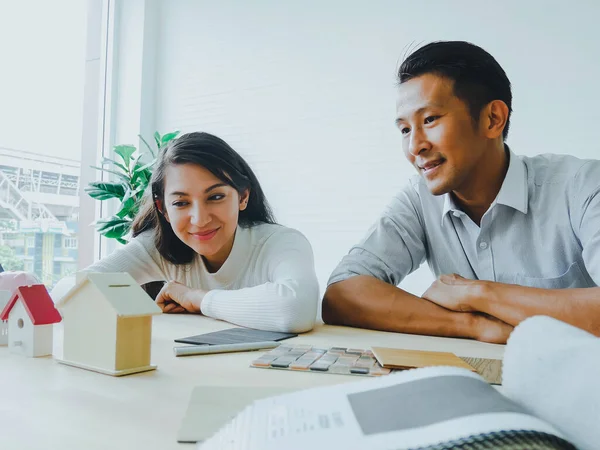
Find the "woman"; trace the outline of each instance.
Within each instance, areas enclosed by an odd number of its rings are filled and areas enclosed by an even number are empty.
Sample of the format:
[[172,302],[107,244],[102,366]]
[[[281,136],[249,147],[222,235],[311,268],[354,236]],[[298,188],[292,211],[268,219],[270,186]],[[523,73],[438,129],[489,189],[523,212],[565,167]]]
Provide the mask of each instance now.
[[312,329],[315,321],[319,291],[311,246],[300,232],[276,224],[258,180],[244,159],[220,138],[207,133],[196,132],[183,135],[170,143],[160,155],[150,181],[151,191],[133,224],[133,237],[128,244],[85,270],[99,272],[127,272],[140,284],[161,280],[167,280],[155,301],[165,313],[199,313],[246,327],[283,332],[304,332]]

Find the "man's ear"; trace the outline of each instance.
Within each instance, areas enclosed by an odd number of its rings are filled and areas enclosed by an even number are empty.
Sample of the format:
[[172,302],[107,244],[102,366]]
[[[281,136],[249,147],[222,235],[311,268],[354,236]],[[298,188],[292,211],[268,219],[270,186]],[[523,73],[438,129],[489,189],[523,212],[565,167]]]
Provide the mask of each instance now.
[[483,111],[483,116],[485,128],[484,131],[487,137],[493,139],[502,135],[509,116],[509,109],[505,102],[498,100],[494,100],[485,107]]
[[249,189],[246,189],[240,197],[240,203],[239,210],[242,211],[246,209],[248,204],[249,199],[250,191]]

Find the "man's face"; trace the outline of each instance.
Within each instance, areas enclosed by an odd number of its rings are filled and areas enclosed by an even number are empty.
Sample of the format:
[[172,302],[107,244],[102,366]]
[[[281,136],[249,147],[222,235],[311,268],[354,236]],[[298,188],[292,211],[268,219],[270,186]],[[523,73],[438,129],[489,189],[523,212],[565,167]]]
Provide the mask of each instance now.
[[424,179],[432,195],[440,195],[453,191],[459,191],[467,185],[485,148],[485,139],[474,124],[466,104],[454,95],[453,81],[433,74],[425,74],[400,84],[397,105],[397,125],[403,136],[402,146],[408,160],[414,166]]

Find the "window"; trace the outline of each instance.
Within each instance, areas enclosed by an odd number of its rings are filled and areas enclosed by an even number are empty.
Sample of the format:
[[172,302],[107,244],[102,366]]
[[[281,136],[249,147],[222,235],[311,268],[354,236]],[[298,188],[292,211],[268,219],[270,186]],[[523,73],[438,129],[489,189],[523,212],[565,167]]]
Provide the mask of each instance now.
[[[76,268],[78,243],[75,237],[78,232],[82,129],[87,30],[86,2],[79,0],[64,0],[57,2],[13,2],[0,3],[0,58],[10,70],[0,70],[0,200],[0,262],[5,270],[24,270],[32,272],[50,288],[66,273]],[[64,235],[64,249],[59,245]],[[96,161],[85,161],[87,167]]]
[[29,248],[34,248],[35,246],[35,237],[29,236],[28,236],[24,239],[26,239],[26,246],[29,250]]
[[63,241],[63,247],[66,249],[77,249],[77,238],[64,238]]

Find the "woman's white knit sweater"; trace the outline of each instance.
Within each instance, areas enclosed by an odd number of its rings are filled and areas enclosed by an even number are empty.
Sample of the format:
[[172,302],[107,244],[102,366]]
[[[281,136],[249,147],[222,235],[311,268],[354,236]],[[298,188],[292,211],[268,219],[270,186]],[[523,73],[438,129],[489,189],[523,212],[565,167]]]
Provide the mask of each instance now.
[[304,332],[312,329],[315,321],[319,295],[319,288],[314,266],[314,258],[310,243],[300,232],[278,225],[262,224],[248,228],[237,227],[232,251],[223,266],[214,274],[208,271],[201,256],[197,255],[191,263],[183,265],[175,265],[163,259],[154,245],[152,232],[144,232],[105,258],[85,269],[94,272],[127,272],[140,284],[156,281],[177,281],[189,287],[208,291],[201,304],[201,314],[246,327],[273,331],[294,332]]

